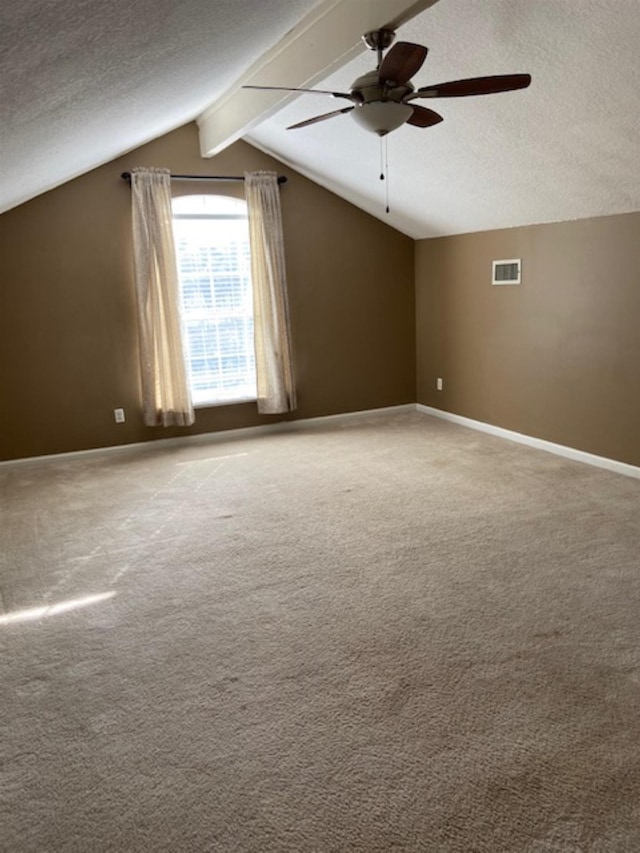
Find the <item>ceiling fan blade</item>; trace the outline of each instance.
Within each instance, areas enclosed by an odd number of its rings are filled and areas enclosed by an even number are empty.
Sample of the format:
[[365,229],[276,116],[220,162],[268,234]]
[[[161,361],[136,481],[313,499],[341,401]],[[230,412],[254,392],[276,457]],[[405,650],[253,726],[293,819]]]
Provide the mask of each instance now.
[[356,107],[350,106],[311,118],[297,123],[288,127],[287,130],[301,128],[330,118],[342,114],[352,111]]
[[427,57],[428,49],[424,46],[407,42],[397,42],[389,51],[383,60],[379,69],[379,78],[382,83],[391,82],[401,85],[409,81],[421,67]]
[[288,87],[272,86],[245,85],[240,88],[246,89],[250,89],[272,91],[280,91],[293,92],[312,93],[332,96],[336,98],[345,98],[354,101],[359,100],[351,94],[347,93],[324,90]]
[[454,81],[420,88],[406,98],[407,101],[417,97],[458,97],[489,94],[516,90],[528,87],[531,82],[531,76],[527,74],[514,74],[512,75],[499,75],[473,78]]
[[433,110],[420,106],[413,106],[413,113],[406,123],[414,126],[423,128],[430,127],[443,121],[443,117]]

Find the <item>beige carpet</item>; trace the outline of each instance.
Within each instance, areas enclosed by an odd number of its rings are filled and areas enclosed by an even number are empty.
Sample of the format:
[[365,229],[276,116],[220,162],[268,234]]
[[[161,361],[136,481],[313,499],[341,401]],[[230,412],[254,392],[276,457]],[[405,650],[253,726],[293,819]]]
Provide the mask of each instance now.
[[484,852],[640,851],[640,482],[411,413],[373,416],[248,439],[136,450],[1,467],[0,760],[0,850],[5,851],[477,851]]

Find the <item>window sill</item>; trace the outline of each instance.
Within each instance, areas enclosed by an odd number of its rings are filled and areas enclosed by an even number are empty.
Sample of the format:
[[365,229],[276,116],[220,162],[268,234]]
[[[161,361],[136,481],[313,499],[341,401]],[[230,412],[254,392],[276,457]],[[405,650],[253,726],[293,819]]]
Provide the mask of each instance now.
[[223,407],[227,407],[235,405],[239,405],[249,403],[255,403],[258,399],[255,397],[244,397],[242,398],[236,398],[228,400],[194,403],[193,407],[195,410],[212,408]]

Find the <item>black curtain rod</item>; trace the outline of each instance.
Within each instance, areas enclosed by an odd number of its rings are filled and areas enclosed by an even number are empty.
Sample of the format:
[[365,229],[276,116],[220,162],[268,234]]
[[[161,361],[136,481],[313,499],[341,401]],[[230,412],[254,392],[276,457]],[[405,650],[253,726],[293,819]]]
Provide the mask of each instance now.
[[[191,175],[174,174],[170,175],[170,180],[187,181],[196,181],[239,182],[244,182],[244,176],[220,176],[198,175]],[[131,172],[123,172],[120,177],[131,184]],[[287,183],[287,176],[278,176],[277,179],[278,184]]]

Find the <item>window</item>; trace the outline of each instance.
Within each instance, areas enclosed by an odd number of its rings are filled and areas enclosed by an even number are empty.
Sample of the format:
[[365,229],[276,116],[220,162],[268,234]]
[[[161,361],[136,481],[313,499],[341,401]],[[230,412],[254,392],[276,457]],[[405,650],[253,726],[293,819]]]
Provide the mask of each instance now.
[[178,197],[173,200],[173,222],[180,286],[182,325],[190,387],[194,406],[212,405],[256,398],[256,385],[253,328],[253,309],[248,231],[247,207],[244,201],[223,196],[199,195]]

